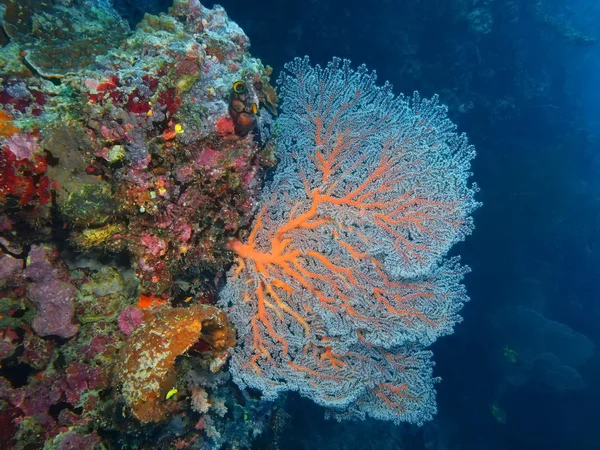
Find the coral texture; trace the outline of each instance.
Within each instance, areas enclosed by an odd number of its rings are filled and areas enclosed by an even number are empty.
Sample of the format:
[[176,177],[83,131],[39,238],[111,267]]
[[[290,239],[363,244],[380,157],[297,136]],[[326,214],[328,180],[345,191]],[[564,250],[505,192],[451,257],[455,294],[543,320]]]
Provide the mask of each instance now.
[[214,307],[202,305],[195,305],[188,308],[180,308],[160,307],[146,312],[146,321],[133,331],[124,347],[120,350],[115,375],[125,400],[135,416],[142,422],[159,422],[168,410],[165,396],[174,383],[176,374],[172,371],[176,357],[183,354],[199,340],[208,345],[215,358],[221,358],[235,342],[233,330],[227,322],[225,314]]
[[44,247],[36,245],[30,252],[28,258],[28,265],[23,274],[33,281],[27,288],[27,295],[30,301],[36,306],[38,313],[31,326],[39,336],[46,336],[55,335],[64,338],[69,338],[76,334],[79,328],[73,323],[74,309],[73,302],[75,295],[75,288],[71,283],[62,280],[59,270],[55,267],[55,263]]
[[[271,69],[249,54],[249,39],[221,7],[206,8],[197,0],[176,1],[168,14],[146,15],[135,31],[129,32],[107,1],[95,7],[85,1],[62,6],[35,1],[22,6],[10,1],[0,28],[5,27],[12,39],[8,47],[0,48],[0,172],[0,232],[11,228],[21,230],[12,242],[22,246],[52,239],[52,219],[61,220],[71,243],[83,251],[128,252],[145,293],[169,294],[175,280],[205,271],[223,271],[231,262],[225,244],[251,221],[253,200],[260,187],[262,168],[272,163],[262,154],[257,134],[260,111],[274,111],[277,99],[269,80]],[[244,86],[244,128],[229,116],[230,92],[236,81]],[[56,58],[57,52],[64,52],[64,58]]]
[[143,319],[143,315],[141,310],[132,306],[127,306],[121,313],[118,318],[118,324],[120,329],[125,335],[129,336],[141,323]]
[[[244,449],[262,431],[267,429],[274,404],[242,396],[227,375],[219,387],[196,386],[208,394],[202,418],[194,412],[182,381],[187,372],[214,375],[228,362],[228,346],[233,344],[233,332],[222,312],[193,304],[214,303],[217,287],[233,257],[226,244],[251,222],[264,168],[276,164],[271,149],[263,146],[270,133],[268,115],[276,112],[277,96],[269,81],[273,70],[249,54],[249,39],[219,5],[208,9],[197,0],[176,0],[168,13],[147,16],[131,31],[107,1],[0,1],[0,308],[0,441],[16,448],[140,448],[201,446],[211,438],[217,448],[232,442]],[[236,116],[229,112],[234,99]]]
[[412,99],[392,95],[390,84],[375,86],[375,75],[362,66],[353,71],[349,62],[335,59],[325,68],[311,66],[307,58],[292,61],[280,79],[284,110],[277,122],[276,148],[281,161],[271,185],[264,190],[261,209],[246,243],[231,241],[230,248],[237,254],[239,262],[222,293],[222,304],[230,307],[230,317],[237,327],[239,344],[232,356],[231,370],[237,384],[260,389],[269,399],[286,390],[296,390],[320,404],[331,407],[335,417],[365,417],[420,423],[430,419],[436,410],[430,351],[424,349],[440,336],[449,334],[460,319],[458,312],[468,298],[460,282],[467,270],[454,259],[442,259],[451,246],[473,230],[470,212],[478,205],[473,197],[477,187],[468,186],[469,169],[474,150],[446,117],[446,109],[434,99],[424,101],[415,93]]

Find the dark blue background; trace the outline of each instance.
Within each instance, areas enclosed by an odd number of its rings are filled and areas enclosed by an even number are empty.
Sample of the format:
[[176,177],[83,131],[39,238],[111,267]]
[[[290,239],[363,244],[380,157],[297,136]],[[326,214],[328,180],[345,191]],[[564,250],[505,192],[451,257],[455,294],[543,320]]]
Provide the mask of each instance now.
[[[515,368],[502,354],[505,344],[518,351],[530,345],[510,330],[492,326],[498,311],[505,306],[524,306],[589,338],[600,345],[600,185],[598,173],[600,162],[600,45],[587,38],[600,38],[600,1],[562,0],[381,0],[377,1],[333,0],[224,0],[220,2],[251,39],[253,54],[279,71],[284,63],[296,56],[310,55],[313,62],[325,63],[333,56],[345,57],[377,70],[381,81],[390,80],[398,91],[408,93],[418,89],[424,97],[437,93],[450,108],[450,114],[479,150],[473,169],[484,206],[475,215],[477,230],[457,251],[474,270],[466,281],[472,300],[464,310],[464,322],[457,327],[456,333],[435,343],[436,374],[444,379],[439,386],[439,415],[433,423],[419,429],[373,421],[340,424],[323,420],[321,409],[293,394],[287,402],[293,421],[280,442],[280,448],[377,449],[600,449],[600,391],[596,382],[600,377],[600,351],[576,367],[586,387],[582,389],[558,389],[529,374],[520,386],[506,381]],[[161,0],[138,2],[119,0],[116,5],[134,24],[143,12],[165,10],[169,5]],[[506,412],[506,423],[499,423],[490,411],[495,402]]]

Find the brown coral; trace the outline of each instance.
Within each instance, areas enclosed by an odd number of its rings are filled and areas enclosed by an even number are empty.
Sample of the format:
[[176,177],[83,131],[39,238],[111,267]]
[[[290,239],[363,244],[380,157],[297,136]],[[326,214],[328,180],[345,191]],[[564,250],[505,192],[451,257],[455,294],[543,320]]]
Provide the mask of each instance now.
[[173,308],[167,306],[144,311],[145,317],[144,323],[135,330],[119,353],[115,376],[126,404],[130,407],[134,416],[142,422],[157,422],[163,419],[168,410],[165,396],[174,383],[175,373],[173,369],[176,357],[182,354],[199,341],[207,344],[214,357],[221,358],[235,342],[234,332],[227,320],[225,313],[214,307],[205,305],[194,305],[188,308]]

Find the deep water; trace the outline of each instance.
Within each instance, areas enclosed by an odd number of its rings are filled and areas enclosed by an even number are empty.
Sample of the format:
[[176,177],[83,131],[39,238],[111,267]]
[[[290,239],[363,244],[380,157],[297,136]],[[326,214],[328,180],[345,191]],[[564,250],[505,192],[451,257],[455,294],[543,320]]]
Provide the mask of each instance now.
[[[475,233],[453,249],[472,270],[465,281],[471,300],[462,311],[464,320],[452,334],[434,343],[439,411],[434,421],[420,428],[371,420],[340,423],[324,420],[322,408],[292,393],[285,404],[291,420],[278,441],[279,449],[584,450],[600,450],[600,358],[600,38],[600,2],[592,0],[385,0],[367,2],[354,0],[222,0],[218,2],[251,39],[251,53],[279,72],[286,62],[297,56],[309,55],[314,63],[324,64],[336,55],[376,70],[381,81],[390,80],[396,92],[411,93],[416,90],[426,97],[437,93],[449,109],[449,115],[479,151],[472,168],[483,206],[475,212]],[[118,11],[134,26],[146,12],[167,11],[171,0],[113,0]],[[254,443],[257,449],[276,448],[265,438]]]

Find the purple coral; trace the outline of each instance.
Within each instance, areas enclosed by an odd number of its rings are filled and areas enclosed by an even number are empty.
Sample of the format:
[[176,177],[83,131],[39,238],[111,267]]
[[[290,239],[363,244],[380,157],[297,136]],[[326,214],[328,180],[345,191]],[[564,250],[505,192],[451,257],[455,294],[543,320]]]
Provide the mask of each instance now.
[[22,261],[9,255],[5,254],[0,256],[0,285],[2,286],[8,283],[13,283],[17,280],[17,275],[20,275],[22,268]]
[[41,246],[33,246],[28,257],[28,265],[24,272],[25,276],[31,280],[27,287],[27,297],[34,305],[38,311],[32,326],[35,332],[40,336],[48,336],[53,335],[68,339],[78,332],[78,326],[72,323],[74,313],[73,300],[75,296],[75,288],[68,282],[60,280],[60,272],[49,260],[49,256],[45,248]]
[[35,153],[38,146],[36,139],[33,135],[29,134],[18,134],[8,138],[7,143],[8,149],[15,155],[18,160],[29,159]]
[[[87,419],[86,414],[81,416],[62,410],[58,416],[58,421],[53,415],[51,409],[66,402],[73,407],[81,406],[89,412],[89,408],[85,403],[86,398],[83,394],[96,389],[100,390],[107,388],[108,380],[100,368],[94,368],[82,363],[73,362],[61,373],[50,371],[42,372],[23,387],[13,389],[6,380],[0,377],[0,399],[4,399],[14,407],[19,408],[23,415],[34,418],[34,423],[43,429],[44,439],[57,435],[61,430],[60,424],[73,423],[84,423]],[[47,448],[96,448],[88,445],[66,447],[53,445]]]
[[119,316],[118,321],[119,327],[122,332],[126,335],[130,335],[137,326],[139,326],[142,321],[142,312],[138,309],[132,306],[127,306],[122,312]]
[[71,431],[67,431],[56,438],[58,442],[57,447],[58,450],[90,449],[103,448],[100,438],[95,432],[87,435],[80,435]]

